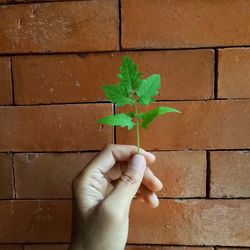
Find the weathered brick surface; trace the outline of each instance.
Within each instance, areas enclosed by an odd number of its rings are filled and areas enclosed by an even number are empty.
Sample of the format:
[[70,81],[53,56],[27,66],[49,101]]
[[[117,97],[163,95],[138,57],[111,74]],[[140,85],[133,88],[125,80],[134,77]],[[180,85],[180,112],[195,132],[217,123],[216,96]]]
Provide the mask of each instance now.
[[57,154],[15,154],[14,158],[16,186],[17,198],[71,198],[71,183],[73,179],[86,165],[95,155],[95,153],[77,153]]
[[[250,224],[249,217],[250,204],[249,200],[194,200],[161,200],[161,204],[159,208],[155,209],[147,208],[140,202],[134,201],[132,207],[130,219],[131,223],[128,242],[130,243],[155,244],[204,245],[249,246],[250,242],[249,228]],[[30,242],[67,242],[69,239],[69,228],[71,217],[71,201],[0,201],[0,243],[11,242],[15,243]]]
[[62,201],[0,201],[0,243],[12,242],[15,243],[38,242],[69,242],[71,217],[71,201],[66,201],[60,200]]
[[213,152],[210,152],[211,183],[210,192],[211,197],[218,197],[216,198],[225,197],[250,197],[250,151],[217,151]]
[[113,131],[111,127],[103,127],[97,124],[96,120],[103,116],[110,115],[112,111],[111,104],[96,104],[94,105],[84,104],[82,105],[65,105],[43,106],[25,107],[21,106],[17,107],[0,107],[0,151],[45,151],[65,151],[92,150],[101,149],[105,144],[113,140]]
[[214,69],[213,62],[214,58],[212,50],[195,50],[193,51],[158,51],[115,53],[93,53],[82,55],[31,56],[19,56],[13,58],[13,74],[15,86],[15,99],[17,104],[56,103],[94,101],[100,101],[106,99],[100,86],[107,84],[118,82],[117,74],[121,62],[121,58],[125,53],[133,58],[143,73],[144,78],[156,72],[161,75],[161,92],[157,99],[160,100],[169,100],[208,99],[213,97],[213,73]]
[[12,161],[12,157],[10,154],[0,153],[0,199],[4,199],[13,198],[13,176]]
[[[86,165],[95,155],[95,153],[77,153],[51,154],[45,153],[35,154],[30,153],[26,154],[15,154],[14,159],[15,172],[16,194],[17,198],[25,199],[26,198],[71,198],[71,183],[73,179]],[[206,195],[206,157],[205,152],[183,152],[154,152],[157,160],[155,164],[151,166],[151,168],[164,184],[164,189],[157,195],[160,197],[201,197]]]
[[68,250],[68,244],[44,244],[42,245],[36,244],[32,245],[26,245],[24,246],[24,250]]
[[3,104],[12,104],[12,92],[11,75],[11,65],[10,58],[8,57],[0,57],[0,105]]
[[169,1],[159,0],[155,1],[147,0],[122,0],[122,44],[123,48],[161,48],[196,47],[246,45],[250,44],[249,16],[250,10],[250,2],[247,0],[234,1],[234,0],[208,1],[203,0],[199,1],[195,0],[184,1],[180,0],[174,1]]
[[[151,109],[157,106],[164,105],[176,108],[182,111],[182,113],[170,113],[157,119],[147,130],[142,129],[140,130],[141,136],[142,147],[154,150],[159,149],[161,150],[166,149],[170,150],[177,149],[209,149],[246,148],[250,147],[250,131],[249,127],[250,119],[250,100],[234,100],[232,101],[206,101],[202,102],[198,101],[192,102],[161,102],[151,105],[151,108],[140,109],[141,111]],[[122,130],[118,128],[117,131],[117,142],[124,144],[136,144],[135,131],[128,131],[125,129]],[[117,109],[117,113],[118,113],[125,109]]]
[[151,168],[157,177],[158,176],[164,184],[163,190],[159,192],[158,197],[202,197],[206,196],[206,152],[190,151],[179,151],[167,152],[161,151],[163,152],[153,152],[156,156],[156,160],[155,164],[151,166]]
[[[126,246],[125,250],[139,250],[137,249],[146,250],[213,250],[213,248],[211,247],[187,247],[169,246],[154,246],[146,245],[148,246],[138,245],[128,245],[130,246]],[[33,244],[31,245],[25,245],[24,250],[67,250],[68,245],[66,244],[45,244],[41,245],[37,244]],[[5,249],[8,250],[10,249]],[[0,248],[1,250],[1,246]]]
[[250,49],[244,48],[238,49],[225,49],[219,50],[218,65],[218,97],[223,98],[250,98]]
[[118,49],[118,17],[117,2],[114,0],[105,0],[101,1],[78,1],[54,3],[32,4],[28,5],[0,6],[0,53],[11,52],[17,53],[20,52],[60,52],[65,51],[69,52],[78,51],[91,51],[114,50]]
[[170,246],[148,246],[150,245],[145,246],[141,245],[142,246],[139,245],[135,246],[128,246],[127,245],[126,250],[139,250],[137,249],[146,250],[213,250],[213,248],[211,247],[192,247],[184,246],[186,247]]
[[250,204],[249,200],[187,200],[180,201],[170,200],[162,200],[159,207],[156,209],[147,208],[141,205],[141,202],[134,202],[133,205],[130,220],[130,225],[129,242],[144,243],[167,244],[194,245],[216,245],[239,246],[250,246],[250,219],[248,215],[250,211]]
[[0,245],[0,250],[23,250],[23,246],[21,245],[13,245],[7,244],[9,245],[4,244],[2,245]]

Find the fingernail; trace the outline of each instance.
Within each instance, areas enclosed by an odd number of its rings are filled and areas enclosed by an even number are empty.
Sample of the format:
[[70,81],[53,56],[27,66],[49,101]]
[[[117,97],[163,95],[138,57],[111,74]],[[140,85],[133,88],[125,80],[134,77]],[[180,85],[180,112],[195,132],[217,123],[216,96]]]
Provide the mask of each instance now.
[[129,166],[130,168],[136,171],[140,171],[145,170],[146,166],[146,162],[145,158],[141,155],[140,154],[136,154],[136,156],[135,154],[131,160],[130,159]]
[[143,153],[146,157],[147,155],[150,159],[151,158],[154,162],[156,157],[155,156],[155,155],[149,152],[146,151]]

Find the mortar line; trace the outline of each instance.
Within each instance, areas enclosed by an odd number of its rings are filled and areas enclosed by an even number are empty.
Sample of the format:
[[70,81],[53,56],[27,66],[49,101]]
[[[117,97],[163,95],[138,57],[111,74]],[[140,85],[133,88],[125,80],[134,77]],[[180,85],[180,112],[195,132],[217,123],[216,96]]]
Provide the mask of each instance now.
[[12,103],[11,107],[12,106],[16,104],[15,97],[15,88],[14,84],[15,86],[14,81],[13,66],[12,57],[10,57],[10,64],[11,80],[11,85],[12,99]]
[[214,98],[215,100],[218,99],[218,72],[219,74],[218,69],[218,51],[216,48],[214,51]]
[[210,188],[211,182],[210,184],[211,180],[211,169],[210,165],[211,167],[210,156],[210,152],[208,151],[206,151],[206,166],[207,164],[206,173],[206,198],[210,198]]
[[81,54],[86,54],[86,55],[90,54],[105,53],[112,53],[119,52],[117,53],[124,52],[139,52],[160,51],[177,51],[208,50],[218,49],[237,48],[250,48],[250,45],[231,45],[227,46],[220,46],[200,47],[188,47],[164,48],[121,48],[121,50],[117,49],[118,50],[103,50],[97,51],[99,50],[87,51],[64,51],[58,52],[54,51],[32,52],[0,52],[0,56],[39,56],[45,55],[43,56],[62,55],[77,55],[81,56]]
[[122,27],[121,21],[122,23],[121,8],[121,0],[118,0],[118,8],[119,22],[118,26],[119,38],[119,48],[121,51],[122,47],[121,43],[122,35],[122,30],[121,25]]
[[16,201],[16,181],[15,166],[14,158],[14,154],[12,151],[11,155],[12,167],[12,181],[13,193],[13,197]]

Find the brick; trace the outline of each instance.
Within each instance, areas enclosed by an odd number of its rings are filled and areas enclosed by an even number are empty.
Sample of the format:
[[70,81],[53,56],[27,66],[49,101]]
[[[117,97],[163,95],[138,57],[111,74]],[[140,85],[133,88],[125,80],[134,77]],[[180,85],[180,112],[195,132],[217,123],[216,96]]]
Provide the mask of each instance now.
[[216,247],[216,249],[221,250],[249,250],[249,248],[239,247]]
[[[130,229],[128,243],[147,244],[166,244],[189,245],[208,245],[249,246],[250,242],[249,228],[250,224],[249,216],[250,204],[249,200],[206,200],[196,199],[180,200],[167,199],[161,201],[160,207],[156,209],[147,208],[140,202],[134,201],[132,207],[130,218]],[[69,242],[71,214],[71,201],[67,200],[47,201],[0,201],[0,238],[1,243],[9,242],[16,243],[64,243]]]
[[180,0],[174,1],[170,1],[158,0],[157,2],[149,0],[122,0],[122,48],[162,48],[193,47],[225,46],[246,45],[250,44],[249,16],[250,10],[250,2],[247,0],[236,1],[232,0],[212,1],[199,1],[195,0],[185,1]]
[[[23,153],[14,155],[16,194],[17,198],[25,199],[36,198],[71,198],[71,184],[72,180],[87,164],[95,155],[95,153],[65,153],[61,154],[35,153],[21,154]],[[206,194],[206,157],[205,152],[191,152],[154,152],[157,158],[156,164],[151,166],[152,169],[156,175],[160,177],[164,185],[164,189],[157,195],[160,197],[204,197]]]
[[162,191],[157,195],[160,197],[202,197],[206,196],[206,152],[190,151],[179,151],[167,152],[161,151],[163,152],[153,152],[156,156],[156,163],[150,167],[155,174],[155,175],[159,177],[163,183],[164,186]]
[[12,92],[11,73],[11,67],[10,58],[8,57],[0,57],[0,89],[1,87],[0,96],[0,105],[3,104],[12,104]]
[[210,152],[211,183],[210,192],[210,196],[218,198],[225,197],[250,197],[250,178],[249,180],[250,172],[250,151],[217,151],[213,152]]
[[189,51],[162,51],[101,53],[92,53],[80,55],[26,56],[18,56],[13,58],[13,72],[15,87],[15,99],[17,104],[57,103],[74,102],[89,102],[106,100],[101,87],[104,84],[108,84],[118,82],[117,74],[121,63],[121,57],[126,54],[132,57],[138,65],[141,72],[143,72],[143,77],[147,77],[155,72],[161,74],[161,92],[157,99],[160,100],[181,100],[208,99],[213,97],[213,87],[214,55],[212,50],[191,50]]
[[16,151],[20,152],[29,151],[33,152],[46,151],[67,151],[90,150],[96,150],[100,149],[106,144],[113,141],[113,129],[110,127],[104,127],[96,123],[96,120],[101,117],[112,114],[112,108],[111,104],[96,104],[92,105],[86,104],[80,105],[65,105],[22,107],[24,106],[14,107],[0,107],[0,151]]
[[50,52],[59,52],[91,51],[118,50],[118,23],[117,4],[115,0],[105,0],[103,1],[84,1],[30,4],[10,6],[0,6],[0,53]]
[[124,249],[127,250],[139,250],[137,249],[146,250],[215,250],[211,247],[196,247],[180,246],[181,247],[175,246],[152,246],[146,245],[148,246],[139,245],[135,245],[133,246],[128,246]]
[[30,154],[15,154],[14,158],[16,191],[17,198],[71,198],[71,184],[73,179],[86,165],[95,155],[95,153],[84,153],[50,154],[46,154],[42,153],[38,154]]
[[0,199],[4,199],[13,198],[13,178],[12,171],[13,173],[12,164],[12,157],[10,154],[0,153],[0,195]]
[[244,48],[238,49],[225,49],[219,50],[218,65],[218,97],[223,98],[250,98],[250,49]]
[[45,244],[41,245],[37,244],[32,245],[34,244],[30,245],[25,245],[24,250],[68,250],[68,244]]
[[249,215],[250,209],[250,200],[165,200],[161,200],[159,208],[153,209],[141,205],[141,202],[135,201],[132,206],[132,210],[130,218],[130,231],[128,241],[129,243],[154,244],[168,244],[191,245],[216,245],[239,246],[249,246],[250,242],[250,219]]
[[0,250],[23,250],[23,246],[21,245],[10,245],[2,244],[4,245],[0,245]]
[[[234,100],[230,101],[224,100],[217,101],[172,102],[159,102],[143,109],[140,107],[139,111],[148,110],[161,105],[177,108],[183,112],[181,114],[175,113],[171,113],[156,119],[147,130],[142,129],[140,130],[142,146],[146,149],[157,150],[206,149],[249,148],[250,144],[250,131],[249,127],[250,119],[250,100]],[[117,143],[126,144],[136,144],[135,131],[129,131],[125,129],[117,128]],[[122,107],[116,112],[125,111]]]
[[3,243],[9,242],[16,243],[51,242],[68,242],[70,234],[71,212],[71,201],[52,201],[0,201],[0,242]]

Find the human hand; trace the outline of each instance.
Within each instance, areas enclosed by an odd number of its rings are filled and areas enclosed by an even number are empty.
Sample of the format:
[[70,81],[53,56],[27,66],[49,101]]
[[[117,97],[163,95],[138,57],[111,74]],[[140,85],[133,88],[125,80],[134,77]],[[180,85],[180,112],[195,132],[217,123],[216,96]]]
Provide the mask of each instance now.
[[152,164],[155,160],[155,156],[141,149],[137,155],[137,147],[128,145],[114,145],[112,144],[105,147],[79,174],[74,180],[72,184],[73,200],[72,233],[69,250],[123,250],[126,244],[128,233],[128,217],[131,202],[135,195],[151,207],[156,207],[160,204],[155,192],[162,190],[162,183],[152,172],[147,165]]

